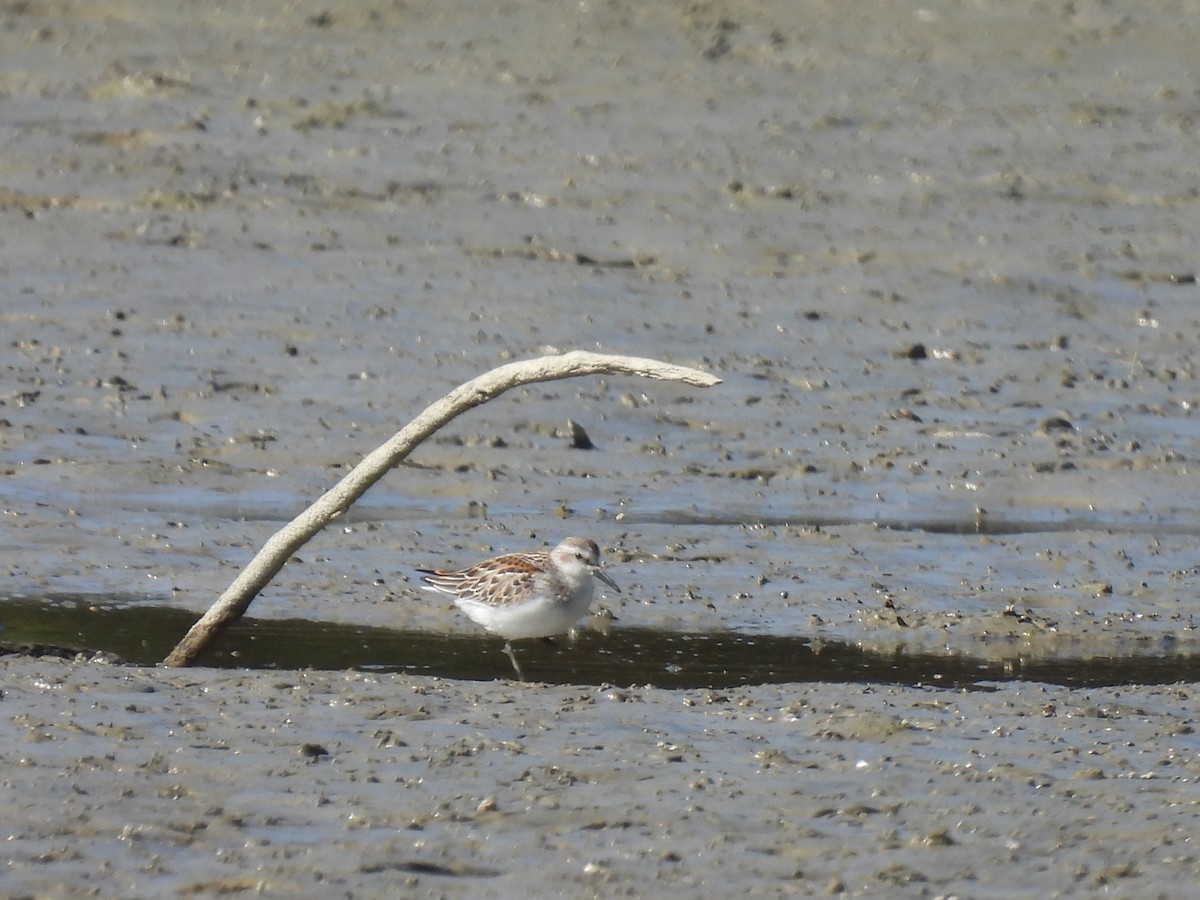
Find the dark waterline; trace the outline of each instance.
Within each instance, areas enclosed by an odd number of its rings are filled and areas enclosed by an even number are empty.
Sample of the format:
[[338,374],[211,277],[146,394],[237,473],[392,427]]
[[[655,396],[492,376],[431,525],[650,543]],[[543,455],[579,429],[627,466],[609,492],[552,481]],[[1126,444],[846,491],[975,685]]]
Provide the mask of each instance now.
[[[692,689],[778,683],[827,682],[970,688],[997,682],[1041,682],[1076,687],[1200,682],[1200,654],[1140,654],[1117,657],[1028,659],[1017,654],[997,660],[946,654],[868,651],[849,643],[800,636],[754,635],[733,632],[683,633],[637,628],[614,628],[608,635],[584,629],[576,640],[518,642],[517,654],[528,680],[562,684],[648,684],[663,688]],[[201,662],[216,668],[354,670],[416,674],[485,682],[514,675],[499,640],[480,634],[441,634],[315,622],[301,619],[267,620],[246,618],[231,628]],[[56,598],[52,600],[9,600],[0,602],[0,647],[5,649],[50,647],[109,652],[128,664],[153,665],[162,660],[197,618],[192,612],[161,607]]]
[[804,528],[817,530],[869,525],[881,530],[951,535],[987,535],[991,536],[1063,533],[1112,532],[1126,534],[1200,535],[1200,525],[1190,521],[1130,521],[1119,516],[1081,515],[1040,519],[1021,519],[983,513],[978,516],[937,518],[826,516],[816,516],[800,511],[794,514],[739,512],[706,513],[680,510],[626,511],[623,521],[632,524],[704,525],[720,527],[735,525]]

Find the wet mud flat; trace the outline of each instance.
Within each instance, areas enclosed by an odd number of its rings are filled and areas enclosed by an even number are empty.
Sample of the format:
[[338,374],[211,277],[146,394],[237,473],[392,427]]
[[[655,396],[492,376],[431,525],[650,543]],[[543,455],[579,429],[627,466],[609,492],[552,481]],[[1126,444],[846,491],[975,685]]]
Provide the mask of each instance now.
[[[690,364],[724,379],[714,392],[602,378],[539,386],[496,400],[443,430],[290,563],[251,608],[265,644],[333,637],[384,649],[328,672],[277,653],[274,670],[152,669],[140,634],[127,665],[3,657],[4,891],[14,896],[396,895],[635,894],[660,883],[700,896],[745,892],[928,896],[1181,895],[1198,879],[1194,662],[1197,649],[1196,462],[1200,457],[1195,238],[1196,18],[1187,4],[962,5],[525,3],[494,7],[372,3],[76,5],[1,8],[0,302],[0,642],[68,614],[172,624],[204,610],[270,534],[427,404],[483,369],[576,346]],[[529,656],[546,683],[512,685],[499,650],[452,609],[417,594],[412,572],[555,542],[570,533],[595,538],[624,594],[597,598],[599,632]],[[802,648],[977,664],[984,676],[1130,664],[1128,684],[913,678],[869,668],[867,680],[750,682],[742,646]],[[743,669],[668,688],[664,672],[687,643]],[[456,657],[444,666],[405,654],[406,635]],[[573,422],[595,449],[572,449]]]
[[1179,896],[1200,878],[1195,841],[1199,773],[1191,686],[1081,689],[1023,683],[969,691],[798,683],[723,691],[482,683],[359,673],[133,669],[84,662],[8,657],[0,661],[4,676],[5,890],[8,896],[301,896],[317,891],[326,896],[501,896],[519,892],[616,896],[674,887],[704,897],[733,891],[898,896],[1132,895]]

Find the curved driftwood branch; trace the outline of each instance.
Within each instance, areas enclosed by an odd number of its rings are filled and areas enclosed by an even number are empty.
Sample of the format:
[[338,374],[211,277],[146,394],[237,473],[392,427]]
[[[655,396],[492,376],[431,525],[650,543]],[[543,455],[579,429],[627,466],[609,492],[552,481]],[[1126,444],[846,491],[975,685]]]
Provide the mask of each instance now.
[[223,594],[195,624],[162,663],[167,666],[186,666],[195,663],[225,628],[243,615],[252,601],[299,548],[332,521],[339,517],[388,471],[406,458],[421,442],[457,416],[513,388],[532,383],[590,375],[632,375],[702,387],[717,385],[721,380],[702,371],[649,359],[578,351],[507,364],[467,382],[424,410],[416,419],[367,456],[311,506],[273,535]]

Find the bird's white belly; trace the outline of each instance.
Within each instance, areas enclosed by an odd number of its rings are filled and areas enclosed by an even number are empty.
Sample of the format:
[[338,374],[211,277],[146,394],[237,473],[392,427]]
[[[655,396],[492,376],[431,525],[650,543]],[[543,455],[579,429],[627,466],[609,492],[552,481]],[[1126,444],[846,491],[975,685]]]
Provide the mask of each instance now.
[[509,640],[553,636],[566,633],[588,610],[592,597],[592,591],[580,591],[578,596],[565,603],[541,597],[506,606],[494,606],[466,598],[455,598],[456,604],[467,616],[490,632]]

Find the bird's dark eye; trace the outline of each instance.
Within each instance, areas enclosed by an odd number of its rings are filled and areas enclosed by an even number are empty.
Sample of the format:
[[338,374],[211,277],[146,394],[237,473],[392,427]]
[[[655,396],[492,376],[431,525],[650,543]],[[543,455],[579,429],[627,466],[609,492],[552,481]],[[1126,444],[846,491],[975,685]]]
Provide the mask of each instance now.
[[576,555],[577,559],[578,559],[582,560],[584,558],[582,553],[577,551]]

